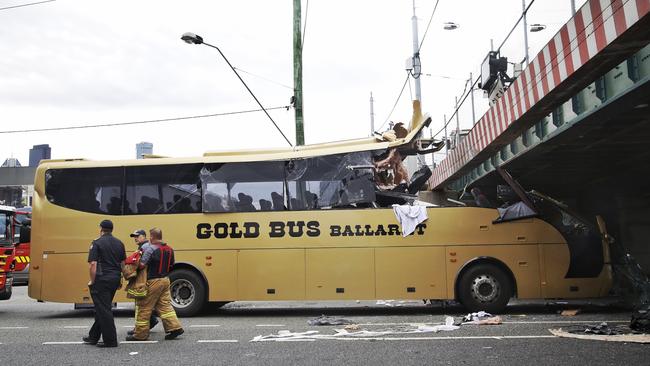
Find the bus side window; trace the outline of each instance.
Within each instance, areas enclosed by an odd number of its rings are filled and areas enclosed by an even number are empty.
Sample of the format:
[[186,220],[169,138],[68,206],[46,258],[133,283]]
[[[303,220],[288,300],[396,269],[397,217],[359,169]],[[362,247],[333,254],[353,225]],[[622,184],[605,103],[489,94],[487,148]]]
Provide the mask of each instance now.
[[201,171],[201,181],[203,189],[203,212],[247,212],[277,210],[285,210],[284,185],[283,162],[273,161],[263,162],[231,163],[207,164]]
[[121,167],[111,167],[107,168],[87,168],[53,169],[47,171],[45,184],[46,196],[49,202],[56,205],[85,212],[120,215],[122,210],[121,206],[123,170]]
[[126,199],[124,203],[124,214],[153,214],[176,213],[189,213],[200,212],[201,202],[201,189],[199,173],[203,164],[182,164],[177,165],[143,166],[126,167]]

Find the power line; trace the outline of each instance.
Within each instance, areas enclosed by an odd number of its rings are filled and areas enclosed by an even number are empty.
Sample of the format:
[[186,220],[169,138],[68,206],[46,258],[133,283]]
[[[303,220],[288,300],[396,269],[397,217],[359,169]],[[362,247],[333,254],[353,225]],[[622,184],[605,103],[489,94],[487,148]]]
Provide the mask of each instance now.
[[55,0],[45,0],[47,1],[43,1],[37,2],[24,4],[6,7],[0,8],[0,10],[4,10],[16,8],[24,7],[28,6],[41,4],[51,2],[57,1]]
[[[243,114],[248,113],[263,111],[263,109],[253,109],[251,110],[246,110],[211,114],[190,116],[177,117],[160,119],[146,120],[126,122],[116,123],[104,123],[76,126],[52,127],[51,128],[33,129],[18,130],[0,131],[0,134],[25,133],[36,132],[55,131],[94,128],[120,126],[142,124],[157,123],[173,121],[184,120],[231,115]],[[277,106],[279,107],[266,108],[266,110],[271,110],[284,109],[288,110],[291,106]]]
[[242,72],[250,75],[264,80],[271,83],[276,84],[283,87],[293,90],[295,88],[286,85],[267,78],[253,73],[247,71],[237,67],[232,67],[235,69]]
[[[451,122],[458,112],[460,108],[469,95],[473,92],[475,86],[481,78],[477,78],[475,82],[472,85],[469,90],[464,96],[460,102],[456,107],[453,114],[450,117],[445,123],[441,129],[433,135],[432,134],[432,138],[434,138],[439,134],[444,131],[444,130],[449,124]],[[464,85],[467,86],[467,83]]]
[[437,8],[439,1],[440,0],[436,0],[436,2],[428,23],[424,33],[420,44],[418,48],[418,54],[420,50],[426,37],[428,31],[433,18]]
[[301,47],[301,51],[304,47],[305,37],[307,24],[308,14],[309,0],[306,1],[305,15],[305,19],[303,27],[302,38]]
[[391,111],[384,122],[379,128],[378,130],[382,130],[380,129],[387,123],[395,109],[401,97],[408,82],[409,82],[410,74],[407,69],[407,75],[403,85],[399,94],[391,110]]
[[[530,3],[522,13],[520,17],[518,19],[515,24],[510,31],[496,51],[498,52],[509,38],[512,33],[518,25],[519,23],[528,11],[529,9],[535,1],[536,0],[532,0]],[[528,31],[527,29],[524,31]]]

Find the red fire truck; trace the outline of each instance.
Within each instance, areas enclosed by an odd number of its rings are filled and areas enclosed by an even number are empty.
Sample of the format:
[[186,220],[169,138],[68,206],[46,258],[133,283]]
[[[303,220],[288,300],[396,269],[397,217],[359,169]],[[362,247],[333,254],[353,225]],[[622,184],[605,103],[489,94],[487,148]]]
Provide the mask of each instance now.
[[6,300],[10,298],[12,293],[12,286],[13,278],[12,274],[14,267],[14,225],[15,209],[12,207],[4,206],[0,205],[0,300]]
[[14,285],[21,284],[27,284],[28,278],[28,272],[30,260],[30,242],[31,220],[31,207],[24,207],[22,208],[16,208],[14,220],[14,238],[15,250],[13,279]]

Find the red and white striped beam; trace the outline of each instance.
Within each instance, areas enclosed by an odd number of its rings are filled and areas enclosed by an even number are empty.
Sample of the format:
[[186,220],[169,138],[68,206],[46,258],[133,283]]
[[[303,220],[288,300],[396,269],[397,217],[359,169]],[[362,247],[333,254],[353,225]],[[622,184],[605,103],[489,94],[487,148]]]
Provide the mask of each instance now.
[[545,46],[499,100],[489,109],[460,143],[434,170],[430,181],[434,189],[442,188],[447,181],[460,175],[460,170],[470,163],[480,162],[522,133],[526,129],[550,113],[553,109],[604,73],[647,44],[650,33],[650,0],[588,0]]

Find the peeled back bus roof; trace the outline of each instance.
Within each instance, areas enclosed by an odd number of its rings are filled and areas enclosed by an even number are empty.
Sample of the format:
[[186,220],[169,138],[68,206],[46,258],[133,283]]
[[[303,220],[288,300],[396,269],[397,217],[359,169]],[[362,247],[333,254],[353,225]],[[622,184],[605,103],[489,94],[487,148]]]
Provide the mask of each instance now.
[[430,123],[430,118],[414,112],[415,127],[410,131],[406,137],[397,139],[393,141],[385,141],[379,138],[371,137],[300,146],[281,148],[272,148],[237,150],[207,152],[201,157],[179,157],[175,158],[161,157],[154,159],[138,159],[103,161],[95,161],[83,159],[63,159],[41,160],[39,165],[58,166],[66,166],[73,161],[75,167],[102,167],[127,165],[132,166],[149,165],[153,164],[158,165],[193,163],[201,162],[206,163],[218,163],[264,161],[284,160],[362,151],[380,150],[409,144],[422,129]]

